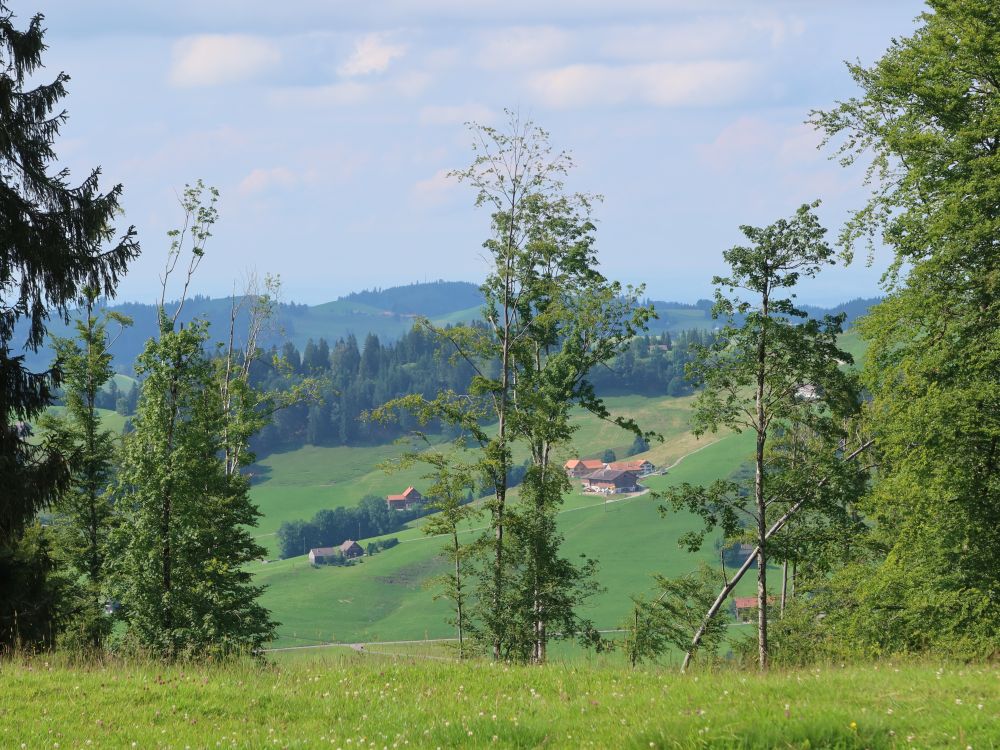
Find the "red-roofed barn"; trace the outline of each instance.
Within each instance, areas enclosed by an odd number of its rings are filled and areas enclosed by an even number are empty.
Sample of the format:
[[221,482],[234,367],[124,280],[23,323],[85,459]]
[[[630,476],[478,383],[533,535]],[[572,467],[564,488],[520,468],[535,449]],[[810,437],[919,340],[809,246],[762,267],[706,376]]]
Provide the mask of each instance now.
[[390,509],[403,510],[409,510],[419,505],[423,504],[424,500],[423,496],[414,487],[410,486],[401,494],[387,496],[387,504]]
[[572,478],[582,478],[594,472],[605,468],[605,464],[602,461],[594,459],[570,459],[563,465],[568,476]]

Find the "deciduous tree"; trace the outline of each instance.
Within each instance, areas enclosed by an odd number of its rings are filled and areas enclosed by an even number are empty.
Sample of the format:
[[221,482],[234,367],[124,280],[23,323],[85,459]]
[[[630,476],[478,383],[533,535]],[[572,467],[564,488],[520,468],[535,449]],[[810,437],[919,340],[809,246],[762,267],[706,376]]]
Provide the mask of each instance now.
[[873,197],[847,223],[841,239],[847,252],[862,242],[880,239],[895,252],[895,262],[887,279],[889,295],[860,325],[869,345],[863,379],[873,398],[865,413],[877,441],[879,472],[861,507],[872,525],[871,553],[843,571],[841,593],[853,605],[832,610],[829,624],[843,640],[869,652],[919,651],[948,652],[963,656],[996,653],[1000,646],[1000,420],[1000,173],[998,124],[1000,102],[1000,6],[991,0],[931,0],[913,35],[895,40],[874,66],[848,65],[861,94],[813,116],[843,162],[868,164]]
[[215,361],[210,357],[207,324],[197,321],[185,327],[176,323],[192,276],[201,261],[216,218],[214,189],[204,202],[202,183],[186,189],[182,204],[186,215],[185,229],[175,234],[163,281],[164,286],[191,241],[183,292],[171,316],[161,300],[159,337],[150,340],[135,366],[143,384],[132,432],[127,437],[115,496],[122,518],[114,539],[120,553],[113,563],[110,590],[120,603],[127,626],[126,640],[167,660],[206,654],[223,655],[258,651],[273,635],[275,625],[257,599],[262,589],[254,585],[246,565],[265,554],[250,533],[260,514],[250,500],[248,480],[238,469],[257,416],[253,411],[257,401],[245,389],[233,394],[241,379],[227,375],[227,356]]
[[[729,536],[739,532],[741,515],[751,520],[756,547],[759,668],[768,668],[768,594],[767,583],[769,522],[798,498],[770,492],[766,453],[777,426],[804,423],[816,432],[836,439],[841,424],[837,417],[853,408],[856,402],[848,379],[839,366],[852,358],[836,346],[842,318],[802,320],[806,315],[795,307],[792,296],[780,296],[804,277],[812,277],[834,260],[834,252],[824,240],[825,231],[812,211],[816,204],[802,206],[793,217],[762,228],[747,226],[740,227],[751,244],[728,249],[723,255],[731,268],[730,276],[714,278],[717,288],[714,312],[730,320],[710,346],[702,347],[695,362],[689,366],[689,377],[704,388],[695,402],[693,421],[697,435],[724,426],[737,431],[749,430],[755,434],[754,475],[750,493],[743,493],[735,483],[720,480],[707,487],[680,486],[665,493],[675,507],[686,506],[705,517],[708,529],[720,524]],[[738,326],[731,322],[737,314],[744,321]]]

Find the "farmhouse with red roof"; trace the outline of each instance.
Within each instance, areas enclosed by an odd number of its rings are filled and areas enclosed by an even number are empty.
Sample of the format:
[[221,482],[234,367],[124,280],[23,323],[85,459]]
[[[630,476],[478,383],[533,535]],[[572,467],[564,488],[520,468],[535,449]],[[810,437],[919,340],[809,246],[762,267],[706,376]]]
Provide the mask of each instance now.
[[425,499],[414,487],[410,486],[401,494],[387,496],[387,504],[390,509],[403,510],[409,510],[423,504]]
[[605,464],[602,461],[594,459],[570,459],[564,464],[564,468],[567,474],[570,478],[582,478],[594,472],[605,468]]
[[[756,619],[757,607],[758,601],[755,595],[750,597],[735,597],[735,603],[736,615],[738,620],[745,623],[750,623]],[[768,604],[774,604],[774,598],[772,595],[767,598]]]

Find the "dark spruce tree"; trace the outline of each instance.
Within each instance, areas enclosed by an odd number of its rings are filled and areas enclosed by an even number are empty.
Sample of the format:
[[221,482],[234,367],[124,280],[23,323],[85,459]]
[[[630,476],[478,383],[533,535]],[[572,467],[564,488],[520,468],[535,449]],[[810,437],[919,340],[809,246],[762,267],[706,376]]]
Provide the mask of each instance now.
[[[15,642],[49,641],[54,632],[55,602],[48,596],[45,571],[49,566],[45,542],[37,540],[20,550],[22,537],[40,509],[55,500],[70,480],[66,461],[52,445],[28,441],[29,426],[51,401],[53,388],[59,384],[59,371],[33,372],[24,366],[23,350],[36,351],[42,345],[49,315],[66,316],[85,286],[104,296],[111,296],[128,263],[140,253],[132,227],[117,239],[112,220],[119,208],[121,185],[101,193],[97,168],[74,186],[67,171],[57,169],[54,143],[67,114],[56,107],[66,94],[67,74],[59,73],[52,82],[28,88],[28,80],[41,65],[45,48],[41,14],[33,17],[24,31],[17,29],[12,11],[0,0],[0,237],[0,434],[0,618],[0,649]],[[28,323],[26,340],[14,340],[14,327],[22,318]],[[37,570],[38,575],[26,574],[25,567]]]

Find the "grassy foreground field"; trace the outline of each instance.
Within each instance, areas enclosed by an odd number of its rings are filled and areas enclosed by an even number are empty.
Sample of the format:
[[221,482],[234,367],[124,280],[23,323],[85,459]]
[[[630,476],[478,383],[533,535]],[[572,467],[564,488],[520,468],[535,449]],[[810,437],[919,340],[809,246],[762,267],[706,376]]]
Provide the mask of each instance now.
[[279,666],[149,666],[112,663],[105,666],[50,666],[40,659],[0,664],[0,746],[7,748],[378,748],[535,747],[558,748],[993,748],[1000,744],[1000,670],[995,667],[911,666],[827,667],[766,675],[728,671],[681,676],[661,671],[416,662],[357,655],[344,655]]

